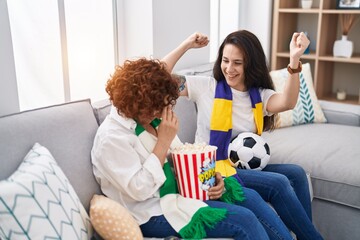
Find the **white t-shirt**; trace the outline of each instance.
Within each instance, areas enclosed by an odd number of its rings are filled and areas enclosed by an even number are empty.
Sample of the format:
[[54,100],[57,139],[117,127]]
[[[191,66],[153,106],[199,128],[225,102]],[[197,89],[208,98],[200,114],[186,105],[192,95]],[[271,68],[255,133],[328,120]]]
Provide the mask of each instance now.
[[139,224],[145,223],[153,216],[163,215],[160,204],[159,188],[165,183],[166,178],[159,160],[154,153],[149,154],[135,133],[136,122],[132,119],[125,118],[119,115],[113,106],[111,112],[98,129],[91,153],[94,174],[101,187],[103,193],[112,199],[120,203],[130,211]]
[[[209,143],[210,131],[210,121],[215,93],[216,85],[217,81],[213,77],[205,76],[186,76],[186,80],[189,99],[195,102],[198,110],[197,121],[197,129],[195,138],[195,142],[202,142]],[[232,108],[232,138],[243,132],[256,132],[253,112],[250,97],[248,92],[242,92],[232,88],[233,97]],[[264,116],[271,116],[273,113],[267,113],[266,108],[268,100],[276,91],[269,89],[260,89],[260,93],[263,104],[263,112]]]

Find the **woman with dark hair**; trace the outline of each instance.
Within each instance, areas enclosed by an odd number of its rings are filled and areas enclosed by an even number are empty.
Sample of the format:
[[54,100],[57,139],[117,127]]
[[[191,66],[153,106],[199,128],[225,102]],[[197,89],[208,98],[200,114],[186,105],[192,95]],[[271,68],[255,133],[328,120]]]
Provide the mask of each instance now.
[[[224,194],[224,182],[220,174],[216,173],[216,184],[208,190],[210,200],[204,201],[181,197],[177,192],[176,181],[166,158],[169,150],[181,144],[176,135],[178,128],[178,120],[172,109],[179,95],[178,83],[167,70],[165,64],[157,60],[140,59],[132,61],[126,61],[122,67],[118,66],[106,85],[106,90],[113,105],[111,111],[97,131],[91,153],[94,174],[101,187],[103,193],[108,197],[118,202],[128,209],[140,226],[144,236],[162,238],[173,236],[191,239],[201,239],[207,237],[215,238],[254,239],[270,239],[262,224],[262,219],[266,219],[276,234],[284,239],[291,239],[288,231],[280,219],[261,197],[258,193],[251,189],[245,190],[246,200],[257,206],[261,214],[259,219],[248,208],[228,203],[218,201]],[[198,46],[207,45],[207,39],[203,42],[198,37]]]
[[[252,132],[261,135],[263,131],[275,129],[275,114],[295,107],[299,91],[299,74],[302,66],[299,59],[309,45],[309,41],[304,33],[294,33],[290,42],[290,61],[288,67],[289,73],[284,92],[280,93],[275,92],[273,83],[269,73],[265,55],[260,42],[254,34],[245,30],[240,30],[229,34],[222,43],[219,49],[217,58],[214,64],[212,77],[204,76],[177,76],[181,91],[180,96],[186,96],[196,103],[198,111],[198,120],[195,141],[208,143],[212,145],[218,146],[216,168],[224,177],[237,176],[243,181],[244,189],[249,188],[256,190],[266,202],[270,202],[283,221],[296,235],[298,239],[323,239],[312,224],[311,207],[311,202],[307,177],[305,171],[300,166],[291,164],[269,164],[261,171],[243,170],[232,167],[227,154],[229,142],[241,132]],[[207,37],[199,33],[194,33],[163,59],[167,64],[167,68],[171,72],[175,64],[186,51],[197,46],[197,39]],[[258,209],[254,205],[244,201],[241,205],[250,209],[260,218]],[[271,239],[276,239],[271,229],[266,227],[267,222],[263,223]]]

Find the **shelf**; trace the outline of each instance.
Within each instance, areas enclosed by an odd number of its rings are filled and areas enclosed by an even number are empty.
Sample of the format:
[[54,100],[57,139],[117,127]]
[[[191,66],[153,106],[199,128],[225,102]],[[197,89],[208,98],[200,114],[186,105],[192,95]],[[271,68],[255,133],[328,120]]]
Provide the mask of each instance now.
[[[324,0],[320,0],[314,1],[311,9],[302,9],[300,1],[284,0],[274,0],[272,33],[271,70],[276,70],[286,67],[289,61],[289,40],[294,31],[302,31],[306,30],[309,34],[311,43],[310,47],[311,53],[300,56],[303,63],[310,63],[314,86],[318,98],[331,101],[340,102],[359,105],[360,63],[360,51],[359,47],[360,31],[360,23],[358,20],[351,30],[349,36],[353,42],[355,51],[351,58],[333,57],[333,50],[334,42],[341,37],[340,14],[354,14],[360,18],[360,9],[336,9],[336,1]],[[347,100],[341,101],[337,100],[334,92],[337,88],[346,89],[348,94]]]
[[322,10],[322,13],[327,14],[360,14],[360,10],[351,10],[347,9],[349,10]]
[[319,56],[319,60],[322,61],[338,62],[351,63],[360,64],[360,56],[358,55],[356,55],[350,58],[346,58],[336,57],[329,55],[325,56]]
[[349,104],[360,105],[359,100],[359,96],[353,95],[347,95],[345,100],[339,100],[336,98],[336,94],[332,94],[331,96],[326,96],[321,98],[321,100],[323,100],[335,102],[344,103]]
[[294,8],[280,8],[279,11],[279,13],[310,13],[315,14],[313,13],[317,14],[319,13],[319,9],[314,9],[316,8],[310,9]]
[[[310,52],[310,54],[305,54],[301,56],[301,59],[310,59],[315,60],[316,58],[316,56],[315,52]],[[284,57],[289,58],[290,56],[289,52],[279,52],[275,55],[278,57]]]

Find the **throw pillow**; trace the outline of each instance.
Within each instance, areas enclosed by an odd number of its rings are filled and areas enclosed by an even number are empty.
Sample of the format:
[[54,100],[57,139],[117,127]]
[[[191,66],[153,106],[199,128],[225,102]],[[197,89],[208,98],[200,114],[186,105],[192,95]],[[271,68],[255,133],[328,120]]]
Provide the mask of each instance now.
[[132,216],[127,209],[117,202],[105,196],[99,195],[94,195],[90,203],[90,218],[93,226],[96,231],[100,236],[106,240],[121,239],[143,239],[141,231],[138,224]]
[[0,239],[87,239],[91,239],[92,235],[92,228],[89,217],[69,181],[49,151],[44,147],[36,143],[26,156],[16,171],[7,179],[0,181]]
[[[302,68],[302,72],[300,74],[300,90],[298,100],[296,105],[294,109],[279,113],[276,122],[276,127],[279,128],[302,124],[311,123],[323,123],[327,122],[327,121],[323,112],[320,105],[314,89],[310,66],[310,63],[304,63]],[[285,69],[275,70],[270,72],[270,74],[274,83],[275,89],[278,92],[283,92],[288,76],[287,68],[283,68]]]

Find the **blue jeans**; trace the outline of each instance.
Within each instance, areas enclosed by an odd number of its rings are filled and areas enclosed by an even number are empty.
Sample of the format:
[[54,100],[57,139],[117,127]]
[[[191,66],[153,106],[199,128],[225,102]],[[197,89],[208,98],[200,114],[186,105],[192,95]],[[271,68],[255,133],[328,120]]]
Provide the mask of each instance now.
[[[261,197],[256,191],[248,188],[243,188],[247,200],[236,204],[229,204],[222,202],[209,200],[205,202],[210,206],[217,208],[224,208],[228,209],[228,213],[227,218],[220,222],[212,229],[207,229],[207,237],[212,238],[223,238],[246,239],[292,239],[288,229],[275,212]],[[169,236],[175,236],[180,237],[174,229],[170,225],[163,216],[157,216],[151,218],[148,222],[140,226],[144,236],[147,237],[158,237],[163,238]]]
[[307,239],[322,239],[322,238],[312,223],[311,218],[311,202],[307,178],[304,170],[300,166],[292,164],[269,164],[261,171],[257,171],[237,169],[237,173],[243,181],[246,187],[253,189],[258,192],[265,201],[270,203],[274,208],[288,228],[292,230],[296,234],[297,238],[302,240]]

